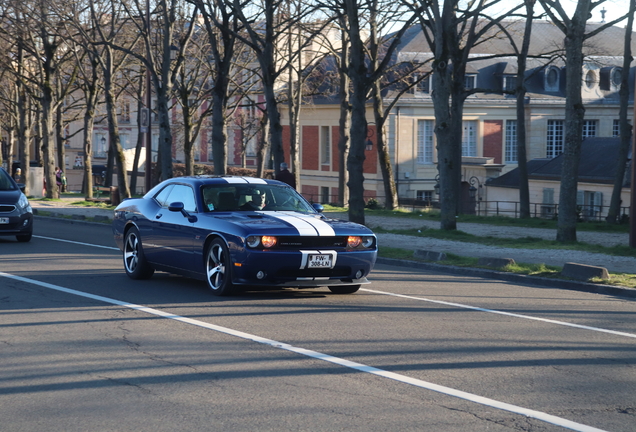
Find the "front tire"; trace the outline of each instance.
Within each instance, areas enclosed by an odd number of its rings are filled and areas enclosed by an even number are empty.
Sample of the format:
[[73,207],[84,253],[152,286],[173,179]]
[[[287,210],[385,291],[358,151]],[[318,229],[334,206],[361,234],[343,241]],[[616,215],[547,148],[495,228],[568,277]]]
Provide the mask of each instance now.
[[148,262],[145,257],[138,229],[133,226],[126,234],[124,242],[123,257],[125,270],[128,276],[132,279],[148,279],[153,275],[154,269]]
[[228,247],[223,240],[217,238],[211,242],[206,255],[206,280],[210,289],[214,295],[221,296],[230,294],[234,288],[232,281],[231,268],[231,259]]
[[360,287],[360,285],[348,285],[346,286],[334,286],[328,287],[331,292],[335,294],[352,294],[358,291]]

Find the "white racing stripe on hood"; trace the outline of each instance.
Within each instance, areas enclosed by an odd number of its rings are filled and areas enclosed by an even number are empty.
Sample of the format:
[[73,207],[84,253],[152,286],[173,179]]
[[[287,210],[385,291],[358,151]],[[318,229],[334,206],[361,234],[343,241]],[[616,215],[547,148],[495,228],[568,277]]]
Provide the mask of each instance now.
[[312,216],[299,214],[294,212],[276,212],[275,214],[267,213],[268,215],[282,220],[290,224],[296,228],[301,236],[313,236],[317,234],[319,236],[335,236],[335,232],[331,226],[323,221]]

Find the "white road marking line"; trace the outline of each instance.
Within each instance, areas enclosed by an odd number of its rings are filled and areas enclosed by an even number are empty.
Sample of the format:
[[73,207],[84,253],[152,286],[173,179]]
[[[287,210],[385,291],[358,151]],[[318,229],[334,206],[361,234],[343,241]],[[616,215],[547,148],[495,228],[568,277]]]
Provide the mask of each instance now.
[[[582,325],[555,320],[508,312],[472,306],[468,305],[437,300],[388,292],[379,291],[366,288],[362,288],[359,290],[377,294],[428,302],[489,313],[497,314],[519,318],[544,322],[559,325],[588,330],[605,333],[632,338],[636,338],[636,334],[629,333],[594,327]],[[33,236],[38,238],[69,243],[95,247],[118,251],[120,250],[115,247],[110,247],[73,241],[40,236]]]
[[160,310],[113,299],[18,276],[6,273],[0,271],[0,276],[50,289],[123,307],[189,324],[284,350],[356,370],[440,393],[494,408],[518,414],[579,432],[608,432],[603,430],[538,411],[521,407],[470,393],[402,375],[359,363],[265,338],[247,333],[166,312]]
[[483,312],[497,314],[549,323],[577,328],[627,337],[636,338],[636,334],[617,331],[594,327],[582,325],[549,319],[514,313],[478,307],[462,304],[413,296],[406,295],[373,290],[371,289],[360,289],[360,290],[376,294],[385,295],[433,303],[473,310]]
[[120,251],[120,249],[116,247],[112,247],[93,244],[75,241],[61,239],[48,237],[45,236],[33,235],[33,237],[42,239],[62,242],[81,245],[85,246],[89,246],[93,247],[106,249],[111,250]]

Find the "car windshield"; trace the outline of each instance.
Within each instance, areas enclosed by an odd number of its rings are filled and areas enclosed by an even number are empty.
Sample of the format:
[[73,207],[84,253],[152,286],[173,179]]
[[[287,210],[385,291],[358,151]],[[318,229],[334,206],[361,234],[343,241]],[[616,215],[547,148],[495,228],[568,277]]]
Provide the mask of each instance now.
[[263,184],[214,184],[202,186],[202,194],[205,207],[208,211],[294,211],[313,213],[317,212],[306,200],[293,189],[286,186]]
[[3,191],[16,190],[16,188],[15,184],[11,180],[8,173],[2,169],[0,169],[0,191]]

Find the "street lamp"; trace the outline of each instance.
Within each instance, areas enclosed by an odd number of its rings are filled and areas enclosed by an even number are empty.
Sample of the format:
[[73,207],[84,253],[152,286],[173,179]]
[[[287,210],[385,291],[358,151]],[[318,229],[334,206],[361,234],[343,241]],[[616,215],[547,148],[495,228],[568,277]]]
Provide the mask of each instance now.
[[[472,176],[469,180],[470,187],[469,188],[469,194],[471,198],[475,198],[477,195],[477,199],[480,201],[482,200],[481,193],[482,189],[482,185],[480,181],[476,176]],[[477,185],[477,187],[474,186]]]
[[373,143],[370,138],[374,135],[374,131],[371,129],[369,129],[369,125],[376,125],[374,124],[376,123],[372,122],[371,123],[367,123],[367,139],[365,145],[365,150],[368,151],[372,151],[373,149]]

